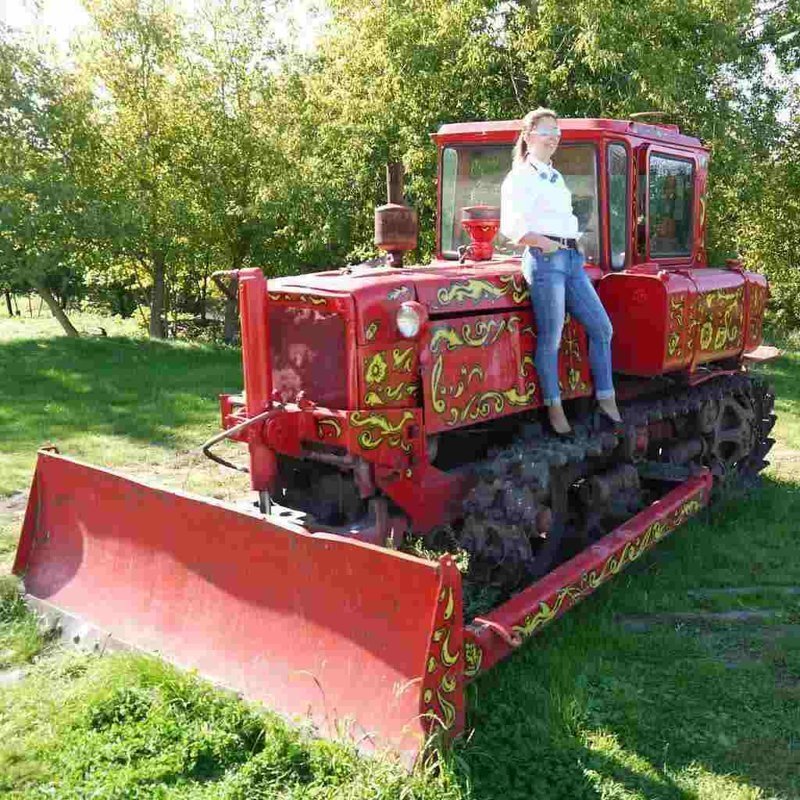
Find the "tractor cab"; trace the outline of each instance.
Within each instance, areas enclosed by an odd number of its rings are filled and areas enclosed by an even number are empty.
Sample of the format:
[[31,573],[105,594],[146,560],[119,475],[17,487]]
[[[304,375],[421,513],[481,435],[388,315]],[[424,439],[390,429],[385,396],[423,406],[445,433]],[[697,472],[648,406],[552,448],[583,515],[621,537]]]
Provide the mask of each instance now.
[[[553,161],[572,193],[574,210],[582,232],[581,245],[587,264],[596,266],[605,271],[617,271],[636,265],[649,264],[656,268],[707,266],[704,244],[705,222],[705,199],[708,153],[698,139],[681,134],[677,126],[613,120],[573,119],[559,121],[563,139]],[[446,124],[433,136],[439,149],[439,184],[438,255],[444,259],[459,259],[459,248],[469,246],[469,237],[463,224],[465,207],[492,206],[499,217],[501,183],[512,166],[512,149],[520,130],[520,121]],[[521,256],[521,250],[499,232],[493,244],[497,258]]]

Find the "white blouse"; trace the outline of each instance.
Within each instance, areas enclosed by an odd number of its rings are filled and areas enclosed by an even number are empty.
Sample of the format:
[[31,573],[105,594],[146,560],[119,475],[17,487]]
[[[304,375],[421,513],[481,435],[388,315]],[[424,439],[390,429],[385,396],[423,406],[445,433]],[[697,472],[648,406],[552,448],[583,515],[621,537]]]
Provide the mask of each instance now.
[[561,238],[579,238],[578,221],[572,210],[572,198],[561,174],[552,167],[529,156],[525,162],[514,166],[503,181],[501,192],[501,232],[516,244],[528,232]]

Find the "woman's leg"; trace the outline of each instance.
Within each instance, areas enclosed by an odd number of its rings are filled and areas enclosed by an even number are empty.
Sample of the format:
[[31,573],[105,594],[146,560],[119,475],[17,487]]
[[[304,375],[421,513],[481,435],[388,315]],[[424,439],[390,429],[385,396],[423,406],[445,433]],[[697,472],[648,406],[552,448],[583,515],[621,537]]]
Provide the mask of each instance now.
[[[556,413],[561,411],[561,399],[558,378],[558,356],[565,315],[565,279],[568,262],[565,253],[560,252],[549,256],[537,256],[537,262],[530,290],[537,331],[537,341],[535,357],[535,364],[539,378],[544,403]],[[551,421],[558,422],[551,414]]]
[[575,252],[570,259],[571,268],[566,282],[565,301],[566,308],[585,328],[589,341],[589,357],[597,398],[602,407],[614,418],[618,417],[616,407],[612,373],[611,352],[612,326],[609,318],[588,276],[583,268],[583,257]]

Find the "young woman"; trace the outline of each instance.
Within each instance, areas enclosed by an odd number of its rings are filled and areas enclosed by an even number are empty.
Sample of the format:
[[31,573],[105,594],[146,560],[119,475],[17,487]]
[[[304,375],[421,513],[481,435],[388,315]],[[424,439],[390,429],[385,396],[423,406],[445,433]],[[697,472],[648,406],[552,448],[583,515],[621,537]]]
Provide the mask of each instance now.
[[552,166],[551,159],[561,139],[555,112],[543,107],[526,114],[515,149],[513,168],[503,182],[501,194],[501,231],[513,242],[526,245],[522,260],[522,271],[529,284],[537,329],[536,365],[551,426],[558,435],[571,435],[571,428],[562,407],[558,378],[558,355],[566,310],[584,326],[589,339],[589,357],[600,411],[614,424],[622,422],[615,400],[611,366],[611,323],[583,267],[584,260],[577,248],[578,222],[572,210],[571,194],[562,177]]

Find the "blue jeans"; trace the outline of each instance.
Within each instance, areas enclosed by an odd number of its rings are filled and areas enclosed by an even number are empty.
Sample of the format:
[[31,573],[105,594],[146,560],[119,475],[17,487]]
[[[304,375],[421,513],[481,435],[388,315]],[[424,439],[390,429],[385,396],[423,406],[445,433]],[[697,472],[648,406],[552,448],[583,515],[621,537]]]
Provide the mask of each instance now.
[[527,247],[522,257],[522,272],[528,281],[537,328],[537,341],[535,364],[538,373],[545,406],[561,403],[558,379],[558,356],[566,310],[583,325],[589,340],[589,357],[597,399],[604,399],[614,397],[611,361],[612,324],[588,276],[583,268],[584,258],[577,250],[563,249],[545,255],[540,249]]

